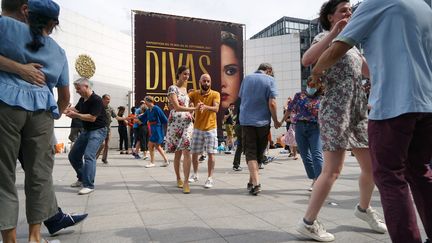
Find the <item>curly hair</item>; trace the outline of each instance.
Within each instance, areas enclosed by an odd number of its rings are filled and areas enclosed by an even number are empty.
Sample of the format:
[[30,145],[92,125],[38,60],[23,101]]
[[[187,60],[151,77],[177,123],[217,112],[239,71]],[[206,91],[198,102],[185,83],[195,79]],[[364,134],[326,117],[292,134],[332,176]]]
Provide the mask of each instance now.
[[319,21],[323,29],[329,31],[331,28],[331,24],[329,20],[328,19],[328,15],[334,14],[339,4],[344,2],[348,3],[351,1],[347,0],[329,0],[323,4],[320,10],[319,17]]

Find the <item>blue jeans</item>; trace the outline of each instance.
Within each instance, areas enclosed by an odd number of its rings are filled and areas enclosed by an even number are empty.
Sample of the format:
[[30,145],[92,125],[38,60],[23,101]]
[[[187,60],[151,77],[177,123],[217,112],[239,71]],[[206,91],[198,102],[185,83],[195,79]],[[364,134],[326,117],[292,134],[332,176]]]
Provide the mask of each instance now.
[[95,130],[84,130],[79,136],[75,142],[69,154],[69,160],[71,164],[75,170],[77,174],[78,181],[82,181],[83,187],[94,189],[94,182],[96,171],[96,154],[99,148],[103,142],[107,135],[107,128],[103,127]]
[[309,179],[316,179],[320,175],[322,167],[323,162],[323,158],[322,145],[320,138],[319,126],[317,123],[301,122],[300,121],[296,123],[295,130],[295,135],[297,144],[307,175]]

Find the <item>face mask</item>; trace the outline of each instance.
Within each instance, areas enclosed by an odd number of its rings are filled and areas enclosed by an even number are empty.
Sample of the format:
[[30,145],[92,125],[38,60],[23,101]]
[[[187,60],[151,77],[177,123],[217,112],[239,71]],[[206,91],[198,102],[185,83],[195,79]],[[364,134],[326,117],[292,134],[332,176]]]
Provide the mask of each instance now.
[[313,96],[317,91],[317,89],[315,88],[307,87],[306,90],[307,94],[311,96]]

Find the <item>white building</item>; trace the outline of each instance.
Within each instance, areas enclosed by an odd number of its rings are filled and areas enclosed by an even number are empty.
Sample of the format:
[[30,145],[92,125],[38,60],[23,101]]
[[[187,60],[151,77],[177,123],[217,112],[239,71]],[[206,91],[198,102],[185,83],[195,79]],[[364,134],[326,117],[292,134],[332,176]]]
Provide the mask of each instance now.
[[[264,62],[269,63],[273,66],[274,76],[276,80],[276,85],[278,92],[277,103],[278,107],[278,118],[282,120],[283,114],[283,107],[286,105],[287,97],[293,97],[295,93],[301,91],[301,76],[300,53],[300,38],[298,33],[289,34],[263,38],[246,40],[245,43],[245,66],[244,70],[246,75],[255,72],[260,64]],[[271,128],[273,140],[278,136],[287,130],[283,128],[277,129]]]
[[[99,95],[110,94],[111,98],[111,106],[115,109],[121,105],[128,107],[130,100],[129,95],[133,85],[132,74],[132,37],[119,31],[113,30],[100,23],[94,21],[70,10],[62,8],[62,10],[59,21],[60,23],[59,28],[55,30],[52,36],[65,51],[69,62],[69,71],[71,95],[71,104],[75,105],[80,97],[75,91],[72,82],[79,78],[75,68],[75,61],[80,54],[87,54],[92,58],[96,65],[96,74],[89,80],[93,81],[93,90]],[[68,136],[70,131],[69,127],[71,122],[70,118],[64,116],[59,120],[55,121],[55,133],[59,143],[64,143],[67,148],[69,144]],[[118,147],[118,133],[116,128],[112,128],[112,138],[110,144],[113,147]],[[113,119],[112,126],[118,126],[117,121]]]

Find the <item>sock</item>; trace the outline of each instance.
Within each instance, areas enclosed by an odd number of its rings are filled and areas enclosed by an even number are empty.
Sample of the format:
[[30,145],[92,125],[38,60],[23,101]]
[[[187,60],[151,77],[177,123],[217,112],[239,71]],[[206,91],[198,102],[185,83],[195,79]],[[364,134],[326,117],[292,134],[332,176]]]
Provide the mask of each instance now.
[[357,209],[361,212],[366,213],[366,209],[362,209],[359,204],[358,206],[357,204]]
[[303,222],[307,225],[313,225],[313,221],[311,222],[307,221],[304,217],[303,219]]

